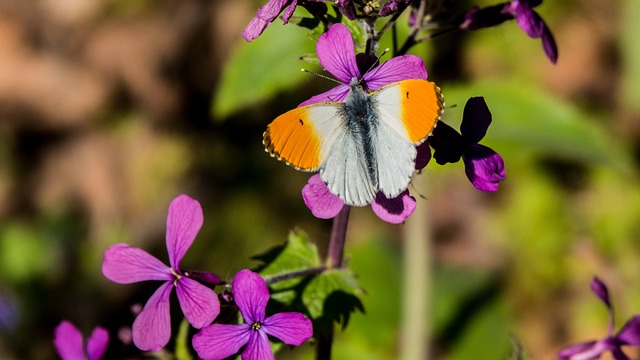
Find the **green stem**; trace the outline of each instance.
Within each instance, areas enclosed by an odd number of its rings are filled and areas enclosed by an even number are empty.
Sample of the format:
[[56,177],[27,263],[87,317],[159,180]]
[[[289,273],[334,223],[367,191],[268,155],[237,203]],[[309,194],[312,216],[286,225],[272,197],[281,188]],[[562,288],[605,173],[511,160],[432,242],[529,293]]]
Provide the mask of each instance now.
[[[431,259],[430,236],[428,224],[428,202],[424,201],[417,205],[415,212],[407,219],[404,229],[403,258],[403,298],[400,331],[400,360],[429,360],[430,318],[428,311],[430,304]],[[417,189],[426,189],[426,176],[414,176],[413,184]]]

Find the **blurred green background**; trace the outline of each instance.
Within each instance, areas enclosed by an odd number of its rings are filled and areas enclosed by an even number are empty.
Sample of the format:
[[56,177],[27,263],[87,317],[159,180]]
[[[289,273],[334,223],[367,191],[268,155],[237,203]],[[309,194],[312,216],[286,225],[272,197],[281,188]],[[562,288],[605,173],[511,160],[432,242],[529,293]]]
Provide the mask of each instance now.
[[[238,0],[42,0],[36,1],[0,0],[0,359],[55,359],[51,340],[54,327],[64,318],[76,323],[86,335],[99,323],[109,329],[112,339],[109,354],[137,355],[126,332],[132,321],[131,305],[143,304],[158,284],[119,285],[108,282],[101,274],[102,252],[112,243],[125,242],[144,248],[165,261],[164,224],[169,201],[184,192],[202,202],[206,223],[182,263],[183,268],[209,270],[229,280],[240,269],[258,265],[249,258],[285,241],[289,229],[300,225],[324,252],[332,223],[312,217],[299,194],[308,177],[270,158],[261,147],[262,132],[271,119],[332,84],[299,71],[300,67],[318,71],[319,67],[299,60],[300,54],[314,54],[314,43],[304,29],[275,22],[260,38],[248,45],[239,34],[264,1]],[[640,190],[638,179],[640,147],[640,70],[640,0],[547,1],[538,9],[558,41],[559,61],[554,67],[544,56],[539,40],[530,39],[512,22],[497,28],[443,37],[413,50],[425,59],[430,78],[442,88],[448,106],[443,119],[457,128],[467,97],[483,95],[495,119],[484,142],[505,158],[508,177],[496,194],[476,192],[465,178],[462,163],[441,167],[432,162],[420,175],[429,186],[410,188],[420,207],[428,207],[429,243],[433,255],[432,308],[425,321],[432,325],[434,359],[508,359],[516,337],[533,359],[552,359],[559,349],[571,343],[601,337],[606,332],[607,310],[588,290],[591,277],[597,274],[610,286],[619,326],[640,308]],[[346,252],[364,290],[365,314],[354,314],[346,331],[337,333],[335,359],[393,359],[398,353],[403,227],[384,224],[367,208],[352,210]],[[310,358],[312,347],[304,345],[289,356]]]

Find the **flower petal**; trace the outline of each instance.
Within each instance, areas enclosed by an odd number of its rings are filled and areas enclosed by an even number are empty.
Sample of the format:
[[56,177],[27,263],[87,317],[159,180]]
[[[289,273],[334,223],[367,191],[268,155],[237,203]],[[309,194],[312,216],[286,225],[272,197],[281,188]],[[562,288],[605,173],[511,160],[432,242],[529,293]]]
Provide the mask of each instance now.
[[335,102],[344,101],[348,95],[350,90],[347,85],[339,85],[327,91],[317,95],[313,96],[305,101],[299,104],[298,107],[300,107],[316,103],[323,102]]
[[53,343],[58,353],[63,360],[80,360],[85,358],[83,350],[83,342],[82,335],[78,329],[70,322],[65,320],[60,323],[55,329]]
[[468,99],[464,107],[462,122],[460,128],[463,143],[469,145],[478,143],[486,134],[487,130],[491,123],[492,119],[491,113],[483,97],[473,97]]
[[405,55],[403,56],[395,57],[374,68],[363,76],[364,82],[369,90],[375,90],[383,86],[399,81],[411,79],[427,79],[428,75],[423,61],[420,57],[413,55]]
[[541,37],[544,52],[554,65],[557,61],[558,55],[558,51],[556,43],[552,33],[549,29],[545,23],[543,33]]
[[625,345],[640,346],[640,315],[635,315],[629,320],[625,324],[619,331],[616,336],[616,340]]
[[352,78],[360,78],[360,73],[357,66],[355,57],[353,40],[350,32],[346,26],[338,23],[333,25],[329,30],[318,39],[316,46],[316,52],[322,66],[344,84],[349,84]]
[[406,190],[397,197],[393,199],[388,199],[380,192],[377,193],[376,198],[372,201],[371,206],[372,209],[377,216],[384,221],[394,224],[400,224],[414,212],[416,207],[416,199],[409,195],[409,191]]
[[266,333],[262,331],[251,331],[249,340],[246,348],[242,353],[241,358],[244,360],[274,360],[274,356],[271,348],[269,340]]
[[485,146],[476,144],[470,147],[470,150],[466,152],[463,156],[465,167],[465,172],[468,178],[476,189],[486,192],[493,192],[497,191],[500,182],[506,178],[506,173],[504,165],[504,161],[500,155],[491,149]]
[[173,286],[173,282],[169,281],[159,287],[152,295],[134,321],[132,328],[133,342],[139,349],[143,350],[158,351],[168,343],[171,335],[170,312],[169,299]]
[[[558,353],[558,360],[586,360],[595,359],[605,350],[599,342],[593,341],[581,343],[570,346],[563,349]],[[589,357],[584,357],[585,354]]]
[[429,146],[428,141],[424,141],[424,142],[416,147],[417,152],[415,164],[415,169],[420,170],[427,166],[427,165],[431,159],[431,151]]
[[307,184],[302,188],[302,196],[305,203],[315,217],[323,219],[329,219],[335,217],[341,210],[344,206],[344,201],[330,192],[327,186],[321,179],[319,174],[315,174],[309,179]]
[[443,165],[447,163],[454,163],[459,161],[462,154],[463,147],[461,135],[457,131],[447,124],[441,121],[438,121],[436,126],[433,130],[432,135],[428,140],[429,144],[434,150],[433,157],[438,164]]
[[608,289],[605,283],[601,280],[598,277],[594,276],[591,282],[590,287],[593,293],[604,302],[608,309],[611,310],[611,306],[609,294]]
[[352,0],[335,0],[335,4],[338,9],[342,14],[343,15],[350,20],[354,20],[356,17],[356,10]]
[[611,349],[611,352],[613,356],[614,360],[633,360],[625,354],[623,353],[621,349],[616,347]]
[[250,42],[255,39],[258,38],[271,22],[266,21],[256,17],[254,17],[247,26],[242,32],[242,36],[246,41]]
[[544,23],[542,19],[528,4],[524,4],[518,0],[514,0],[511,4],[507,11],[513,15],[519,27],[531,38],[538,38],[542,36],[544,29]]
[[101,327],[96,327],[93,331],[90,337],[87,342],[87,353],[89,360],[98,360],[102,358],[106,352],[109,341],[109,334],[107,330]]
[[212,323],[218,315],[220,311],[220,306],[218,298],[214,291],[207,287],[190,278],[184,276],[178,280],[176,290],[178,299],[184,314],[192,326],[199,329]]
[[292,0],[270,0],[269,2],[259,9],[256,14],[256,17],[251,20],[247,27],[243,30],[242,35],[246,41],[251,41],[259,36],[266,28],[269,24],[273,22],[282,11],[289,5]]
[[236,325],[220,324],[214,324],[205,327],[199,332],[193,336],[192,344],[199,357],[206,360],[216,360],[226,358],[238,352],[240,348],[248,342],[252,331],[249,324]]
[[282,14],[282,19],[285,25],[286,24],[287,24],[292,16],[294,12],[297,5],[297,0],[293,0],[284,10]]
[[514,17],[510,14],[504,13],[503,11],[508,5],[502,4],[494,5],[482,8],[474,7],[467,11],[464,15],[460,28],[471,31],[494,26],[498,25]]
[[232,292],[236,303],[246,323],[262,322],[265,317],[265,309],[270,296],[267,286],[263,278],[258,274],[246,269],[244,269],[236,274],[232,282]]
[[202,209],[199,202],[185,195],[180,195],[171,202],[169,209],[169,213],[167,218],[166,241],[171,267],[176,270],[179,270],[179,263],[193,242],[203,223],[203,216]]
[[278,313],[264,320],[262,329],[269,335],[273,336],[290,345],[298,346],[306,341],[313,336],[313,327],[311,321],[302,314],[298,312],[285,312],[281,313]]
[[127,284],[132,283],[149,280],[171,280],[173,277],[169,267],[153,256],[141,249],[132,247],[127,244],[119,243],[121,244],[114,244],[105,251],[102,267],[102,271],[105,277],[112,281],[123,284]]

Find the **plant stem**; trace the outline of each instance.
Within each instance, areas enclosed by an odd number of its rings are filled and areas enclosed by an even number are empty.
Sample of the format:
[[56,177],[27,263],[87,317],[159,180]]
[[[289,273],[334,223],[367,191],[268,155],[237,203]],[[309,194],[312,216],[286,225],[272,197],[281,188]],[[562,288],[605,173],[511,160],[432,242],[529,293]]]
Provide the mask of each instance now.
[[[345,206],[334,219],[327,253],[327,258],[325,262],[327,268],[340,268],[344,266],[343,258],[346,234],[350,211],[350,206]],[[331,360],[332,345],[334,332],[334,324],[331,322],[320,330],[317,335],[316,354],[316,360]]]
[[344,206],[338,215],[334,218],[332,228],[327,254],[327,258],[326,263],[328,268],[339,268],[343,266],[343,256],[346,237],[346,233],[350,211],[350,206]]
[[[428,225],[428,201],[422,201],[416,208],[413,214],[407,219],[404,229],[403,258],[403,299],[400,330],[400,360],[429,360],[430,318],[428,311],[430,305],[431,255],[429,230]],[[413,183],[417,189],[426,189],[426,176],[414,176]]]

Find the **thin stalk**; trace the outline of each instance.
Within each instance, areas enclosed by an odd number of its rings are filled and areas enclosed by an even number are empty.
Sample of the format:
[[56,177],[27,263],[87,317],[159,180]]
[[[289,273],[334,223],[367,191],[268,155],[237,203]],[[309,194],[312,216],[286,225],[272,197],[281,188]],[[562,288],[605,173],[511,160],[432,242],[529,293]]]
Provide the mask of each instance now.
[[317,266],[319,267],[314,267],[296,271],[270,276],[266,276],[264,279],[267,285],[270,285],[282,281],[298,277],[302,277],[317,274],[322,272],[326,270],[326,266]]
[[326,263],[328,268],[339,268],[343,266],[343,261],[344,249],[346,237],[346,233],[350,211],[350,206],[344,206],[338,215],[334,218],[332,228],[327,254],[327,258]]
[[[334,219],[327,253],[327,258],[325,262],[327,268],[340,268],[344,266],[343,258],[346,234],[350,211],[350,206],[345,206]],[[334,324],[331,323],[318,332],[317,336],[316,355],[316,360],[331,360],[332,345],[334,332]]]
[[[400,360],[429,360],[430,318],[428,311],[430,304],[431,259],[430,234],[428,224],[428,201],[424,201],[417,205],[415,212],[407,219],[404,228],[403,257],[403,298],[400,331]],[[426,189],[426,176],[415,176],[413,182],[417,189]]]

